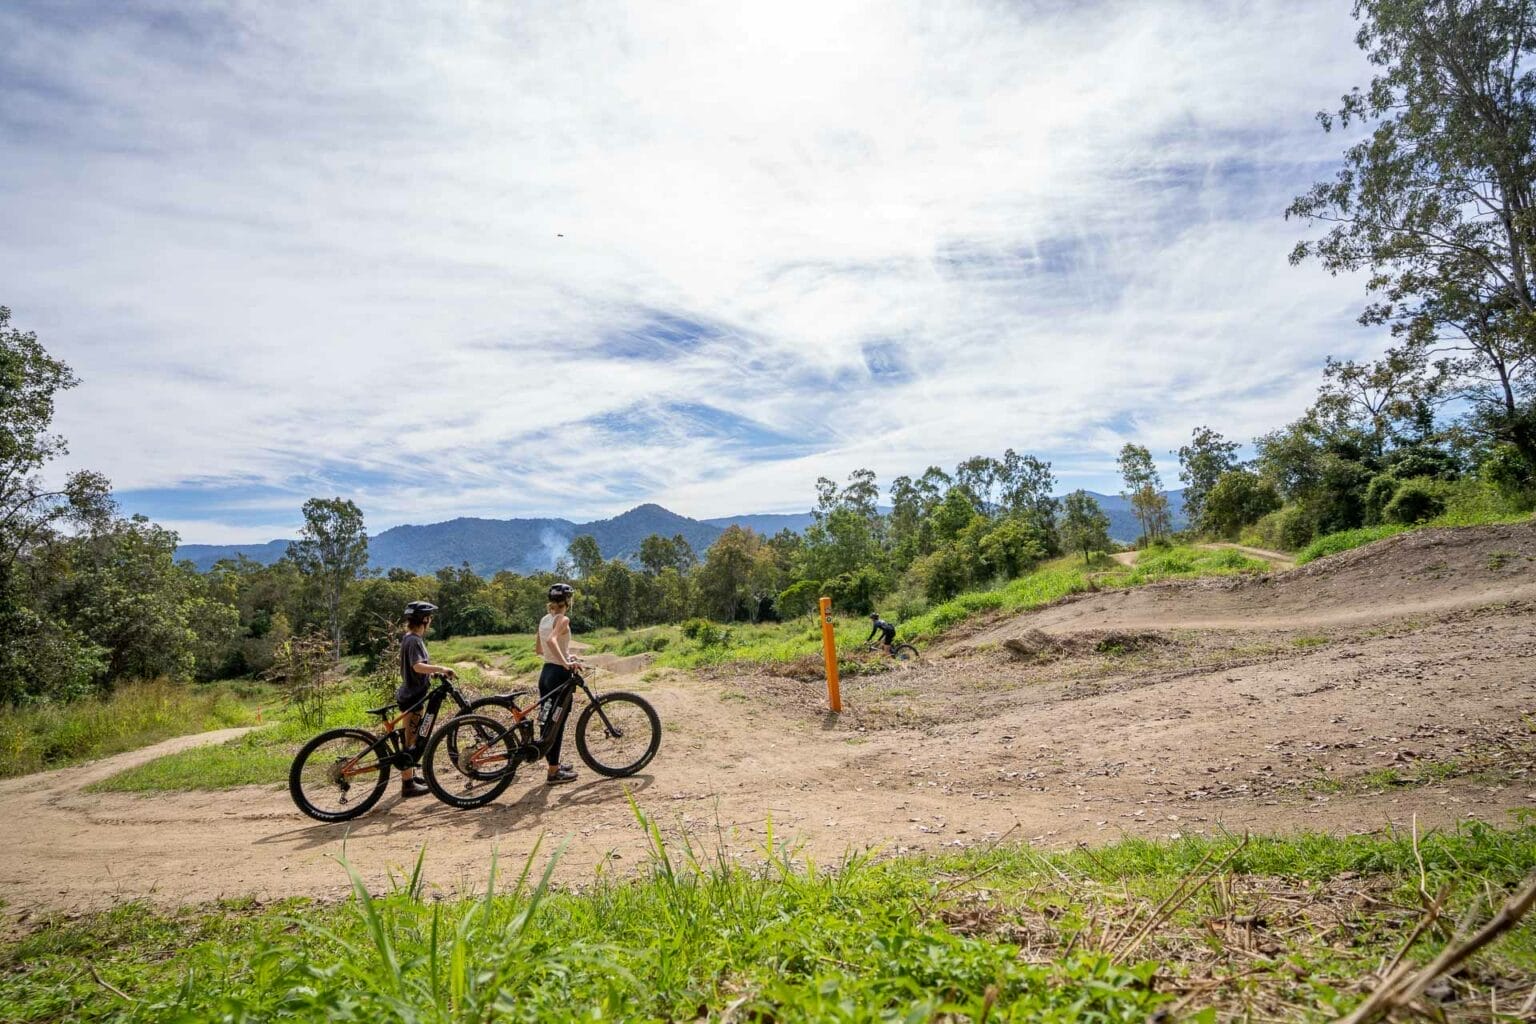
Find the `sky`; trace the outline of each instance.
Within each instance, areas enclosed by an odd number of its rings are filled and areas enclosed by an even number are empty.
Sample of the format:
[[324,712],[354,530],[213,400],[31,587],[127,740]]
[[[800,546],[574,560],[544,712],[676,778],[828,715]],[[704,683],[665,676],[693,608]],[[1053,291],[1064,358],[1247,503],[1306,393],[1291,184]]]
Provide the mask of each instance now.
[[1325,357],[1369,358],[1387,339],[1357,324],[1364,282],[1287,262],[1294,243],[1319,231],[1282,216],[1290,198],[1336,171],[1347,138],[1323,133],[1313,115],[1368,78],[1346,0],[776,2],[173,2],[8,2],[0,17],[0,301],[83,381],[60,399],[55,426],[71,443],[63,465],[107,473],[125,512],[144,512],[191,542],[234,543],[294,536],[307,497],[342,495],[359,503],[371,531],[462,516],[602,518],[649,500],[694,517],[808,509],[815,479],[869,467],[881,480],[1010,448],[1051,460],[1060,489],[1118,490],[1114,455],[1128,440],[1149,446],[1176,487],[1176,449],[1201,424],[1243,442],[1296,418],[1314,394]]

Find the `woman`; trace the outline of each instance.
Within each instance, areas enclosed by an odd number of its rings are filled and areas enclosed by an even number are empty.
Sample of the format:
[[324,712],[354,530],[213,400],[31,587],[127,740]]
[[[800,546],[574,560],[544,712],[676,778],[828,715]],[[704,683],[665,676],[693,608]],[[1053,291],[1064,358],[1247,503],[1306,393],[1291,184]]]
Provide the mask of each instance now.
[[[546,614],[539,623],[535,650],[545,659],[539,681],[540,698],[545,697],[571,679],[573,669],[581,663],[570,652],[570,624],[568,614],[574,591],[570,584],[560,583],[549,588]],[[548,767],[547,784],[551,785],[574,781],[576,774],[570,765],[561,763],[559,759],[571,697],[569,693],[557,706],[541,705],[541,722],[543,726],[543,741],[548,743],[546,758]]]

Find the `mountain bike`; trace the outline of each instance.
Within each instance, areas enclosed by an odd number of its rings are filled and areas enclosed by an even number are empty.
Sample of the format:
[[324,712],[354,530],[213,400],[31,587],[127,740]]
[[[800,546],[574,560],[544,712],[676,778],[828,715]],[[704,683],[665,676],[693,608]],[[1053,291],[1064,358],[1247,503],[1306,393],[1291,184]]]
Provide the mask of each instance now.
[[[575,744],[580,757],[594,772],[609,777],[627,777],[643,769],[657,753],[661,737],[660,721],[653,707],[645,699],[628,692],[595,693],[578,668],[568,680],[540,699],[514,708],[510,725],[476,713],[457,716],[432,737],[423,756],[423,771],[433,794],[448,805],[464,810],[484,806],[499,797],[511,784],[520,765],[546,759],[559,724],[569,716],[577,689],[585,693],[588,701],[575,724]],[[544,726],[544,739],[535,738],[535,723]],[[507,696],[521,697],[528,690]]]
[[404,724],[406,711],[393,702],[367,711],[381,720],[378,733],[359,728],[337,728],[322,733],[309,740],[295,757],[289,772],[289,791],[294,802],[305,815],[324,822],[348,821],[369,811],[383,795],[391,769],[411,768],[417,764],[433,734],[433,726],[444,703],[450,701],[457,707],[456,718],[471,713],[484,722],[510,722],[516,694],[498,694],[469,701],[447,676],[435,676],[436,682],[421,704],[422,715],[414,747],[406,744]]
[[[908,662],[916,660],[920,654],[913,645],[906,643],[897,643],[892,645],[890,656],[895,660],[902,662]],[[861,652],[885,653],[881,644],[877,640],[860,646],[857,650]]]

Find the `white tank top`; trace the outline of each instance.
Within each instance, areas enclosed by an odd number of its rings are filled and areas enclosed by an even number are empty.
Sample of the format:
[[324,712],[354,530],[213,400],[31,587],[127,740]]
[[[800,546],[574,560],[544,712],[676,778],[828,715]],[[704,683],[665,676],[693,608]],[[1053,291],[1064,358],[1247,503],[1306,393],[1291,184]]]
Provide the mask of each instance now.
[[560,665],[564,665],[564,660],[554,648],[552,638],[555,627],[555,616],[547,613],[541,620],[538,627],[538,636],[540,643],[540,649],[546,662]]

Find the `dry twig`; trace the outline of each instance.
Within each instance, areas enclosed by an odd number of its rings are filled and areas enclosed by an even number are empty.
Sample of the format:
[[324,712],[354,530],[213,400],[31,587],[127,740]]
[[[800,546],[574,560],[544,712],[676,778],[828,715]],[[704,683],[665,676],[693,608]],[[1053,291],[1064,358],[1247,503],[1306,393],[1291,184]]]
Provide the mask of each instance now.
[[1394,972],[1356,1009],[1341,1020],[1341,1024],[1363,1024],[1395,1009],[1411,1007],[1436,978],[1453,970],[1479,950],[1516,925],[1536,902],[1536,875],[1531,875],[1524,888],[1511,897],[1479,931],[1463,942],[1449,945],[1432,961],[1416,973],[1408,973],[1406,965]]

